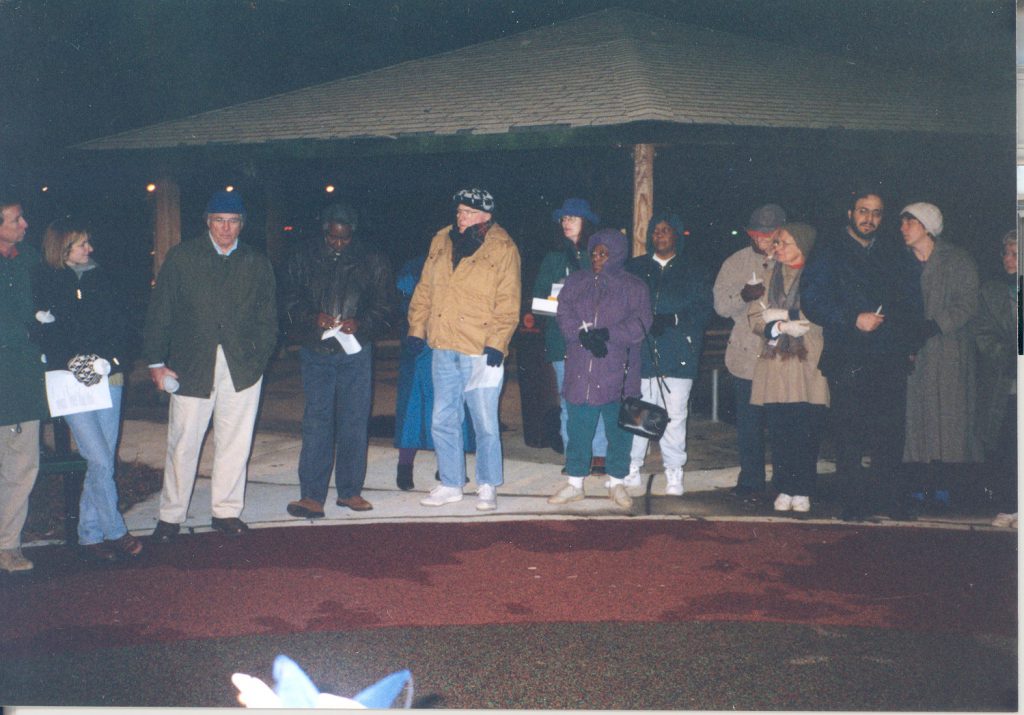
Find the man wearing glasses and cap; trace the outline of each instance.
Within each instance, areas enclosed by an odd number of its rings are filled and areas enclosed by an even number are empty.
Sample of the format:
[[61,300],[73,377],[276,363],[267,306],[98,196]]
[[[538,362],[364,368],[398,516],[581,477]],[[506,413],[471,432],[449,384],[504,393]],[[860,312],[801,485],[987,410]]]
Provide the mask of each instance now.
[[502,365],[519,318],[521,297],[520,255],[508,233],[492,219],[496,202],[488,190],[474,188],[459,191],[453,196],[454,224],[441,229],[434,237],[409,307],[407,347],[413,353],[428,343],[433,350],[432,372],[434,397],[431,432],[438,461],[441,483],[419,502],[426,506],[439,506],[462,500],[466,473],[462,425],[466,405],[476,433],[477,510],[496,510],[496,488],[503,483],[503,474],[498,407],[503,378]]

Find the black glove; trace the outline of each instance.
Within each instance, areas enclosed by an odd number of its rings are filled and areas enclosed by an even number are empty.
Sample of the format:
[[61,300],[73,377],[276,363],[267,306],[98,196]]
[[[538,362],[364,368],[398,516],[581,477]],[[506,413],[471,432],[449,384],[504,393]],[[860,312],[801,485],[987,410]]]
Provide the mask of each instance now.
[[675,313],[668,313],[666,314],[658,314],[654,315],[650,333],[656,337],[662,335],[666,329],[677,326],[677,319]]
[[426,341],[421,338],[414,336],[407,336],[404,340],[404,346],[407,352],[412,355],[415,355],[420,353],[426,345]]
[[580,330],[579,337],[581,345],[596,357],[600,358],[604,357],[608,354],[607,343],[609,336],[607,328],[603,328],[589,331]]
[[764,283],[750,284],[749,283],[744,285],[743,289],[741,290],[740,297],[744,302],[748,303],[763,296],[765,292],[765,287]]
[[492,347],[484,347],[484,354],[486,357],[487,366],[491,367],[500,367],[504,357],[502,352]]

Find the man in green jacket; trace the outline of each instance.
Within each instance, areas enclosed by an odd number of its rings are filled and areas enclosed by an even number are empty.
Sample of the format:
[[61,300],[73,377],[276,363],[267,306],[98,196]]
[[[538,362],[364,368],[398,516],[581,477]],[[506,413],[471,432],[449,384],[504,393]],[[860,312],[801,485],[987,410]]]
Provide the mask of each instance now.
[[21,532],[28,514],[28,501],[38,473],[40,420],[48,416],[45,399],[41,351],[30,341],[29,328],[33,322],[34,309],[30,284],[30,273],[39,262],[39,255],[32,247],[21,244],[28,226],[22,214],[20,203],[12,197],[0,195],[0,366],[0,508],[0,570],[7,572],[26,571],[33,568],[32,562],[24,557],[20,549]]
[[147,312],[143,351],[150,368],[150,376],[157,388],[172,392],[168,421],[168,443],[159,519],[152,539],[167,543],[175,537],[186,518],[197,469],[200,448],[212,416],[216,454],[211,478],[212,527],[229,535],[240,535],[249,529],[241,519],[247,464],[262,384],[262,373],[276,345],[277,323],[274,274],[268,258],[238,240],[246,217],[243,203],[236,193],[220,190],[209,201],[205,215],[208,234],[171,248],[163,265]]

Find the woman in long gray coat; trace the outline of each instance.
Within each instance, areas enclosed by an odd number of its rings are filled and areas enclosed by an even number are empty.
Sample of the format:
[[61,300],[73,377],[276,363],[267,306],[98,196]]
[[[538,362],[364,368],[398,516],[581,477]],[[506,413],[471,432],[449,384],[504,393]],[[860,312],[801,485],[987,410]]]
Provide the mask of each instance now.
[[908,379],[905,446],[903,461],[912,472],[911,483],[918,482],[938,505],[948,505],[952,476],[963,472],[959,465],[980,461],[981,453],[975,430],[976,397],[975,390],[976,356],[972,326],[978,307],[979,281],[975,263],[965,251],[940,238],[944,225],[939,207],[926,203],[913,203],[901,211],[901,231],[905,243],[916,259],[919,270],[925,321],[920,337],[922,344],[914,361],[914,368]]

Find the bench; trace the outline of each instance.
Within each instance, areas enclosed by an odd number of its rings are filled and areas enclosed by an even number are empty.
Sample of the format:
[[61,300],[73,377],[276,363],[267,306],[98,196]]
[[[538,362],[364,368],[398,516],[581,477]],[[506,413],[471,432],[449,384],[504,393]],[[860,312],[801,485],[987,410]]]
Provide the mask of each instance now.
[[[53,475],[61,475],[63,487],[65,544],[75,547],[78,543],[77,530],[79,516],[79,506],[87,464],[86,460],[71,448],[70,428],[62,417],[43,421],[40,426],[40,461],[38,478]],[[44,433],[43,426],[48,422],[53,429],[54,443],[53,449],[46,445],[43,438]]]

